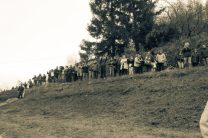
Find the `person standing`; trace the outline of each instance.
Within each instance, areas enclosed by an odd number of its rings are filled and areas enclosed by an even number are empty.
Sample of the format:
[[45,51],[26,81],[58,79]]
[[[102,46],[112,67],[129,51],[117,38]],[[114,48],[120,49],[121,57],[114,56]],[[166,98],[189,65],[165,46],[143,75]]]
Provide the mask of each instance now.
[[24,94],[24,89],[25,89],[22,83],[21,83],[19,87],[18,88],[18,98],[21,99],[23,98]]
[[165,69],[164,67],[164,63],[167,61],[165,53],[161,50],[160,50],[156,56],[157,67],[157,71],[161,71]]
[[37,77],[36,75],[31,79],[33,79],[34,85],[37,86],[37,80],[38,82]]
[[147,53],[145,57],[145,64],[147,72],[154,71],[156,67],[155,66],[155,60],[152,52],[151,51],[147,52]]
[[134,75],[134,60],[133,56],[130,56],[130,58],[128,60],[129,71],[129,75],[132,76]]
[[184,59],[184,66],[188,66],[190,68],[192,65],[191,61],[192,53],[191,49],[190,48],[190,43],[188,42],[187,41],[184,45],[183,50],[182,48],[182,52]]
[[98,79],[98,65],[96,59],[93,63],[92,67],[93,71],[93,77],[94,79]]
[[67,83],[68,81],[68,73],[69,67],[67,66],[65,66],[64,71],[64,83]]
[[134,67],[135,73],[142,73],[143,71],[143,65],[144,59],[143,61],[142,55],[138,54],[136,54],[136,57],[134,59]]
[[40,73],[37,78],[38,82],[37,80],[38,84],[38,86],[41,86],[42,84],[42,75]]
[[61,83],[63,82],[63,73],[62,75],[64,68],[63,66],[59,66],[58,75],[58,82]]
[[54,71],[53,69],[51,70],[50,71],[50,76],[51,82],[55,83],[55,78],[54,74],[55,76]]
[[93,79],[93,62],[92,60],[89,64],[88,62],[88,69],[89,75],[89,79]]
[[113,77],[115,72],[114,69],[115,71],[114,65],[114,61],[113,57],[111,57],[108,63],[109,71],[110,78],[111,77]]
[[44,86],[45,84],[46,86],[46,75],[44,73],[41,79]]
[[106,67],[107,59],[107,55],[103,55],[103,57],[102,55],[99,62],[100,66],[100,78],[105,79],[106,77]]
[[83,66],[81,62],[78,64],[78,73],[77,71],[78,80],[82,80],[83,78]]
[[28,82],[28,87],[31,88],[33,87],[32,80],[30,78]]
[[200,59],[199,54],[197,49],[194,49],[194,51],[192,55],[192,59],[191,57],[192,61],[192,66],[194,67],[199,65],[200,61]]
[[122,75],[127,75],[128,71],[128,60],[125,55],[123,55],[120,61],[120,66],[121,64],[120,70],[122,71]]
[[89,68],[87,64],[85,63],[82,68],[83,70],[83,80],[87,80],[89,77]]
[[208,47],[206,45],[202,45],[202,48],[200,50],[201,59],[202,65],[208,65]]
[[113,68],[113,77],[116,77],[118,73],[119,76],[119,67],[118,63],[119,65],[118,61],[119,62],[116,56],[115,57],[114,55],[112,64]]
[[183,55],[181,51],[180,50],[176,56],[176,59],[177,65],[179,69],[183,69],[184,67],[184,60]]
[[59,76],[59,70],[58,65],[54,70],[54,80],[56,83],[60,80],[58,80]]
[[121,61],[121,59],[118,55],[114,57],[115,73],[115,76],[121,76],[122,74],[120,69],[121,65],[120,59]]

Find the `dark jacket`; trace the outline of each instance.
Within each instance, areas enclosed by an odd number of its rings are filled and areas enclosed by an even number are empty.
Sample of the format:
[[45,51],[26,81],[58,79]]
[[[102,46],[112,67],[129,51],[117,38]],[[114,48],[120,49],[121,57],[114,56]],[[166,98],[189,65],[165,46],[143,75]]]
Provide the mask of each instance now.
[[192,56],[192,52],[190,48],[183,48],[182,51],[183,56],[186,57],[191,57]]
[[134,59],[129,59],[128,58],[127,63],[129,66],[131,63],[131,67],[134,67]]
[[208,48],[207,47],[205,48],[201,48],[200,51],[201,58],[207,58],[208,56]]
[[184,62],[184,56],[182,54],[178,53],[176,56],[176,58],[175,58],[177,62]]
[[193,53],[192,56],[192,63],[199,63],[200,59],[199,54],[197,53]]

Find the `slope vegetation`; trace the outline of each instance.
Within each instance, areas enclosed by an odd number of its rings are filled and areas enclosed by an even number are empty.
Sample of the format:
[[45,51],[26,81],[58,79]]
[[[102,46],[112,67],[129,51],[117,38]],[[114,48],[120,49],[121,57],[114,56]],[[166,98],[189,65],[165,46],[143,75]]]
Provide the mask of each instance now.
[[67,84],[51,84],[47,87],[43,86],[27,90],[25,98],[20,100],[14,99],[17,94],[15,91],[6,92],[0,94],[0,136],[5,137],[81,137],[89,138],[96,137],[140,137],[148,138],[155,137],[188,137],[201,137],[198,124],[201,114],[207,100],[208,94],[208,67],[197,67],[197,68],[182,70],[173,70],[156,73],[146,73],[141,75],[137,75],[132,78],[128,76],[124,76],[116,78],[109,78],[105,80],[91,80],[83,82],[78,82]]

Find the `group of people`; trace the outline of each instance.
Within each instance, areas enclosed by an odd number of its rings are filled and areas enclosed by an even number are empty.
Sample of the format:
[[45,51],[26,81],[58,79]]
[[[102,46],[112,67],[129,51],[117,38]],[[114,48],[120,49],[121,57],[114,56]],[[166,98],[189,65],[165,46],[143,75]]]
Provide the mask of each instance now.
[[193,51],[190,47],[190,43],[188,42],[187,41],[184,45],[183,49],[179,51],[176,57],[176,61],[177,61],[178,68],[182,69],[187,66],[187,67],[191,68],[189,67],[194,67],[200,65],[207,65],[208,63],[208,47],[206,45],[202,45],[200,48],[196,49],[196,47]]
[[[105,54],[98,58],[92,60],[87,63],[80,62],[75,64],[74,66],[70,65],[71,66],[63,66],[57,67],[48,71],[47,73],[42,75],[40,74],[36,76],[36,75],[26,83],[27,82],[23,83],[25,88],[31,88],[34,86],[39,86],[44,85],[50,83],[65,83],[72,82],[80,80],[98,79],[99,78],[104,79],[108,77],[112,77],[126,75],[130,75],[131,77],[135,74],[140,74],[144,72],[159,71],[165,70],[170,67],[168,63],[167,54],[161,49],[155,53],[151,51],[144,53],[139,53],[134,56],[132,55],[122,55],[121,57],[117,56],[113,57],[109,57]],[[190,49],[190,43],[186,42],[183,48],[179,50],[176,56],[175,60],[177,64],[175,66],[181,69],[188,67],[192,67],[200,65],[208,65],[208,48],[206,45],[202,45],[199,49]]]
[[[107,54],[102,56],[98,59],[91,60],[88,64],[86,63],[76,63],[73,67],[72,65],[63,67],[63,66],[58,67],[54,69],[49,70],[46,74],[35,76],[26,83],[21,83],[18,89],[19,95],[18,93],[18,98],[23,98],[25,93],[25,88],[31,88],[34,86],[40,86],[44,84],[51,83],[64,83],[76,81],[80,80],[98,79],[99,78],[104,79],[107,77],[112,77],[125,75],[129,75],[131,76],[135,74],[139,74],[145,72],[156,71],[160,71],[165,70],[168,66],[168,62],[166,53],[161,49],[155,54],[152,52],[147,52],[145,56],[141,54],[136,54],[134,58],[131,54],[128,58],[126,55],[122,55],[122,57],[117,56],[108,58]],[[204,45],[197,49],[190,49],[190,43],[186,42],[183,48],[179,50],[176,56],[175,60],[177,64],[175,65],[180,69],[194,67],[200,65],[204,65],[202,66],[208,65],[208,46]],[[208,102],[200,119],[200,127],[203,137],[208,137],[208,116],[207,118],[208,110]]]
[[63,83],[86,80],[93,79],[99,79],[97,78],[105,79],[108,77],[113,77],[125,75],[132,75],[145,72],[154,71],[159,71],[164,70],[166,65],[167,61],[165,53],[164,53],[161,49],[155,57],[154,56],[152,52],[147,52],[147,53],[144,59],[141,54],[136,54],[135,57],[131,56],[129,58],[125,55],[112,57],[109,58],[106,54],[102,56],[98,59],[91,60],[88,64],[80,62],[81,63],[76,63],[73,67],[72,65],[63,67],[64,66],[57,67],[54,69],[48,70],[47,74],[40,75],[42,74],[36,75],[31,79],[28,82],[28,87],[35,86],[39,86],[43,84],[52,83]]

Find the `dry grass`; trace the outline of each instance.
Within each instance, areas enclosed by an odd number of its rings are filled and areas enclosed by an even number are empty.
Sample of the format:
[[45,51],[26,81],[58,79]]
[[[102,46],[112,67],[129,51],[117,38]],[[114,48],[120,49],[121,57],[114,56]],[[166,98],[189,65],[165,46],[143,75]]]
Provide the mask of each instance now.
[[[208,78],[207,67],[200,67],[181,71],[175,70],[167,72],[153,73],[148,73],[135,76],[131,79],[130,77],[126,76],[118,78],[110,78],[106,80],[94,80],[87,82],[78,82],[71,84],[56,84],[45,87],[41,87],[28,90],[24,99],[7,103],[7,104],[0,107],[0,134],[3,138],[41,137],[58,137],[62,138],[67,137],[90,138],[94,137],[103,138],[107,138],[111,137],[120,138],[136,137],[141,138],[153,138],[157,137],[172,138],[174,137],[189,138],[201,137],[199,131],[198,124],[201,113],[207,100],[208,93],[207,92],[208,85],[207,84]],[[0,102],[5,102],[8,98],[12,98],[17,93],[11,92],[7,92],[0,95]]]

